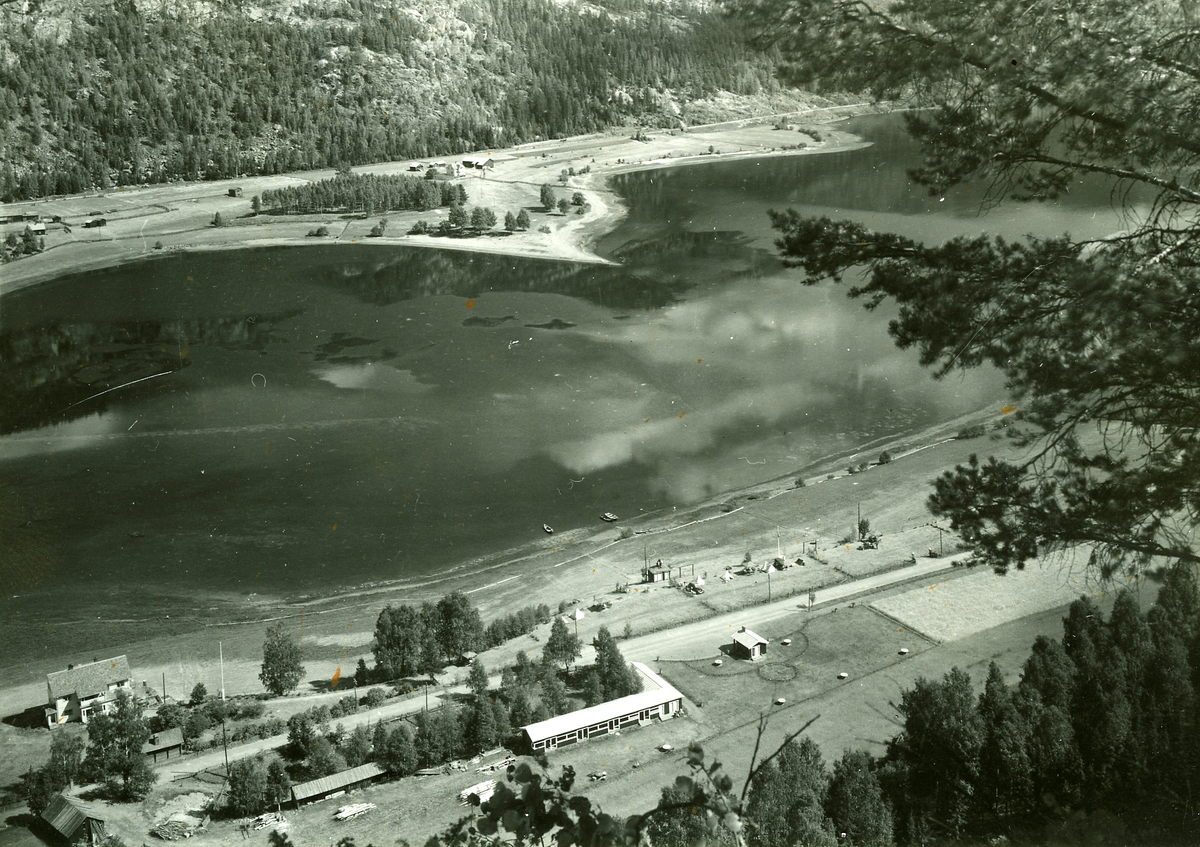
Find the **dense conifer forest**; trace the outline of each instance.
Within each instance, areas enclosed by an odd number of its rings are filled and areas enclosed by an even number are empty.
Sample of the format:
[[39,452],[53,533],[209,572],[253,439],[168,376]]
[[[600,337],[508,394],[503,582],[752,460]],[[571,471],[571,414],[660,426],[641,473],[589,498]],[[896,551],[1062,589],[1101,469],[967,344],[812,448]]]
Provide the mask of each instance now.
[[738,28],[717,12],[679,2],[652,4],[623,0],[584,5],[537,0],[435,0],[421,3],[374,0],[153,4],[139,0],[52,0],[31,11],[13,3],[0,8],[0,201],[134,184],[299,170],[446,154],[591,131],[631,121],[677,127],[688,103],[720,92],[752,95],[772,92],[772,59],[744,46]]

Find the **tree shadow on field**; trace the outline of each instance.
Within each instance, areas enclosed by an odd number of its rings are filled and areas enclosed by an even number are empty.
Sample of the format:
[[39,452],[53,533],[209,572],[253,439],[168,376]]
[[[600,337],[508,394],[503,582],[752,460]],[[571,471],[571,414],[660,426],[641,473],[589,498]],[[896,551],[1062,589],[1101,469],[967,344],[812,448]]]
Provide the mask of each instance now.
[[48,847],[61,847],[65,842],[61,835],[55,830],[39,815],[35,815],[30,812],[26,811],[22,813],[10,815],[3,819],[3,823],[9,827],[24,829],[38,841]]

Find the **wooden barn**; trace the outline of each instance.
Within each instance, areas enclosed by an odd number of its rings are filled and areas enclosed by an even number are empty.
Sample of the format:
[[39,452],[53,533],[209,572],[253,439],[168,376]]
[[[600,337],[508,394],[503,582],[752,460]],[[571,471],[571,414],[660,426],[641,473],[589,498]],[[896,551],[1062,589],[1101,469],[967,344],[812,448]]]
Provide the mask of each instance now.
[[106,838],[107,809],[104,804],[84,801],[61,793],[56,795],[42,814],[43,819],[70,844],[79,844],[94,847]]

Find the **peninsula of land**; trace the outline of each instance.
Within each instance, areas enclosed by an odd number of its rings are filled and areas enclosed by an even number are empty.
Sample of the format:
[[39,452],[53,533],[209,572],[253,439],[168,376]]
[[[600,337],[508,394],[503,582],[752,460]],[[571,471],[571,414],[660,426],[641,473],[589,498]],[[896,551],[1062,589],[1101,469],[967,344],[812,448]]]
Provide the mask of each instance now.
[[[830,124],[876,108],[868,104],[853,104],[682,129],[632,133],[627,129],[444,158],[450,167],[463,160],[489,161],[490,168],[465,168],[457,179],[467,190],[469,207],[490,207],[499,217],[525,209],[533,215],[530,228],[510,234],[499,228],[479,237],[455,238],[407,234],[420,219],[437,226],[445,210],[383,212],[367,217],[357,213],[310,215],[253,214],[252,199],[266,191],[334,177],[333,170],[118,189],[0,206],[1,235],[21,232],[33,217],[45,226],[44,251],[5,264],[0,280],[0,295],[68,274],[114,266],[176,251],[234,249],[259,246],[368,243],[431,247],[580,262],[605,262],[592,250],[599,239],[618,224],[627,209],[607,185],[609,176],[627,171],[685,165],[737,157],[809,154],[853,149],[866,143]],[[540,187],[547,184],[563,199],[582,193],[585,202],[566,211],[542,211]],[[355,167],[354,173],[409,174],[414,163],[405,161]],[[381,216],[390,221],[382,237],[369,235]],[[84,226],[103,218],[104,226]],[[322,227],[328,235],[309,235]],[[219,213],[223,226],[212,225]]]

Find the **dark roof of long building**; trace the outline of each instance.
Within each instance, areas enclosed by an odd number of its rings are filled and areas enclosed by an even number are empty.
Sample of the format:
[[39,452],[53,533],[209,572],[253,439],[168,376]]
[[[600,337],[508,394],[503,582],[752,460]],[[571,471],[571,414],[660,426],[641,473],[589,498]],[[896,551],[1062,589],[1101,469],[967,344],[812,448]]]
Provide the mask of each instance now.
[[105,692],[110,684],[120,683],[131,679],[130,667],[125,655],[77,666],[71,669],[56,672],[46,675],[51,699],[65,698],[74,694],[82,698]]
[[182,745],[183,741],[182,727],[174,727],[151,735],[147,742],[142,745],[141,752],[146,755]]
[[347,787],[363,781],[383,775],[387,772],[377,764],[372,762],[328,776],[293,786],[293,793],[296,801],[300,801]]
[[41,815],[57,832],[70,839],[87,819],[107,821],[107,811],[105,805],[84,801],[61,793],[56,795]]

